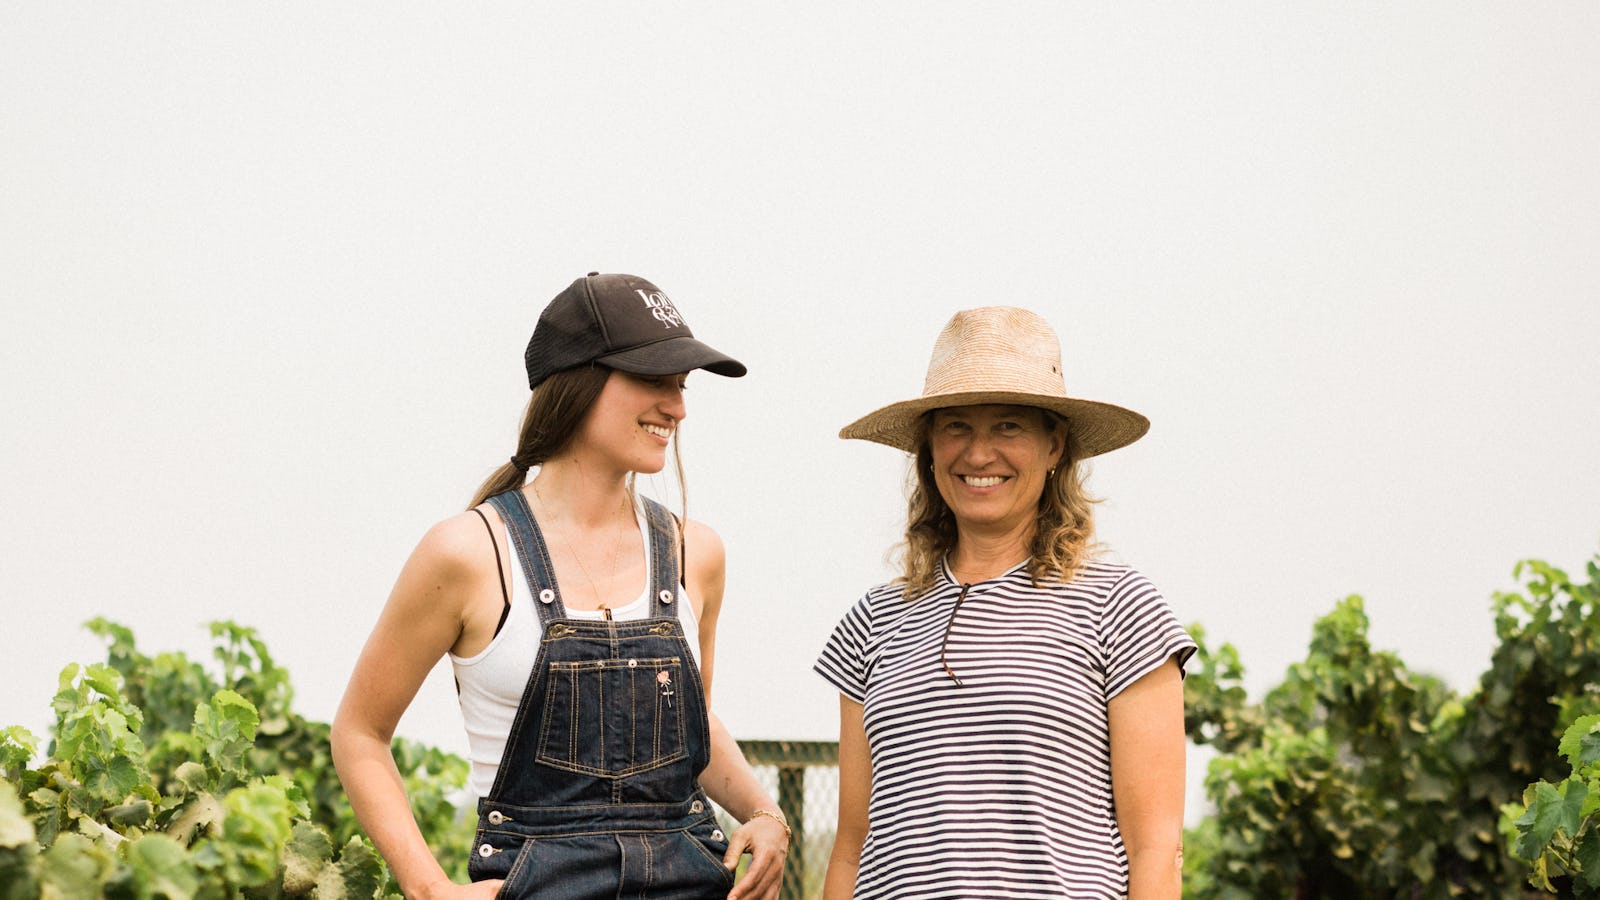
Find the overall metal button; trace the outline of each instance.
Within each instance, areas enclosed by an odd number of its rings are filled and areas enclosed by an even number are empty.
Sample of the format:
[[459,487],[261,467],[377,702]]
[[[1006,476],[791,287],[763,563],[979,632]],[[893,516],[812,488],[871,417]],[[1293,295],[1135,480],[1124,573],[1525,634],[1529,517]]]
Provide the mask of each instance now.
[[690,809],[691,813],[696,814],[703,812],[704,806],[702,802],[698,800],[692,802]]
[[674,599],[673,592],[666,590],[662,590],[659,595],[661,602],[668,604],[672,603]]
[[477,852],[480,857],[486,858],[492,855],[496,852],[494,848],[487,843],[485,843],[480,845]]
[[638,663],[637,659],[629,659],[628,662],[628,667],[633,668],[637,667]]
[[540,602],[547,604],[553,602],[555,595],[552,589],[547,588],[540,591],[539,598]]
[[724,834],[720,829],[714,829],[712,832],[712,840],[721,841],[725,839]]
[[494,810],[487,815],[487,819],[490,824],[497,825],[502,824],[505,820],[504,816],[499,810]]

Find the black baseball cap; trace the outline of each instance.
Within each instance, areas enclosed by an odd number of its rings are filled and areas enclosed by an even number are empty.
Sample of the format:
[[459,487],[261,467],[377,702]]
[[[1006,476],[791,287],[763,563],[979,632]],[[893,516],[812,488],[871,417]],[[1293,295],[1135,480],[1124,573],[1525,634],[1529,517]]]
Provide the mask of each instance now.
[[701,369],[729,377],[741,377],[748,371],[743,364],[697,340],[672,301],[656,285],[634,275],[591,273],[576,280],[549,303],[541,314],[524,356],[531,389],[558,371],[596,362],[614,369],[640,375],[664,375]]

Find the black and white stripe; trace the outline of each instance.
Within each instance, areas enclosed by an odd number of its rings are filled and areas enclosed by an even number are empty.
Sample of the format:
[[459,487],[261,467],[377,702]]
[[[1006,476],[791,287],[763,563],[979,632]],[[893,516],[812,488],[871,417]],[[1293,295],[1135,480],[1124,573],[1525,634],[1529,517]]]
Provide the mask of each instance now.
[[933,589],[913,602],[904,600],[900,583],[872,589],[840,622],[814,668],[846,696],[863,703],[873,774],[869,832],[862,856],[855,898],[1116,898],[1126,894],[1127,861],[1112,807],[1107,706],[1110,699],[1175,654],[1181,665],[1196,647],[1159,593],[1143,576],[1124,566],[1090,562],[1071,583],[1033,586],[1023,566],[970,588],[955,615],[944,656],[962,684],[953,681],[939,663],[940,644],[962,589],[946,572]]

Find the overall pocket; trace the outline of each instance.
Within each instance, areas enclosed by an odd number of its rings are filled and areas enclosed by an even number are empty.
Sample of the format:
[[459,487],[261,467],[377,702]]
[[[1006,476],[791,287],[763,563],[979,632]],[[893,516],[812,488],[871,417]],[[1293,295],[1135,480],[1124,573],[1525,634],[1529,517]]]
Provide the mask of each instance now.
[[735,872],[724,865],[723,860],[729,846],[725,836],[715,822],[707,822],[678,833],[679,840],[689,845],[691,849],[711,865],[710,874],[715,876],[713,883],[720,884],[724,889],[731,888],[735,880]]
[[526,838],[511,862],[503,883],[496,896],[497,900],[615,900],[621,881],[622,855],[615,836],[607,833],[541,836]]
[[694,689],[685,681],[681,657],[550,662],[536,755],[537,762],[565,770],[605,777],[622,777],[648,771],[685,758],[686,750],[683,691]]
[[[722,855],[728,847],[713,823],[688,829],[640,834],[623,839],[626,857],[631,856],[635,862],[631,867],[625,864],[624,894],[634,896],[633,890],[639,890],[639,896],[677,900],[722,900],[734,883],[735,874],[722,864]],[[643,874],[637,861],[642,854],[649,861]]]

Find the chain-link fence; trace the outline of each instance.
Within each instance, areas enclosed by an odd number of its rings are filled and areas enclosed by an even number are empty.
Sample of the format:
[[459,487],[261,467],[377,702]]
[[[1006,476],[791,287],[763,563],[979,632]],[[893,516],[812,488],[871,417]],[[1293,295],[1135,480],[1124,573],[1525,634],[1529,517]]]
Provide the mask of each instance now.
[[780,741],[746,740],[738,743],[761,782],[776,798],[791,827],[792,837],[781,895],[782,900],[798,900],[821,897],[823,880],[836,824],[838,789],[838,743],[829,741]]

